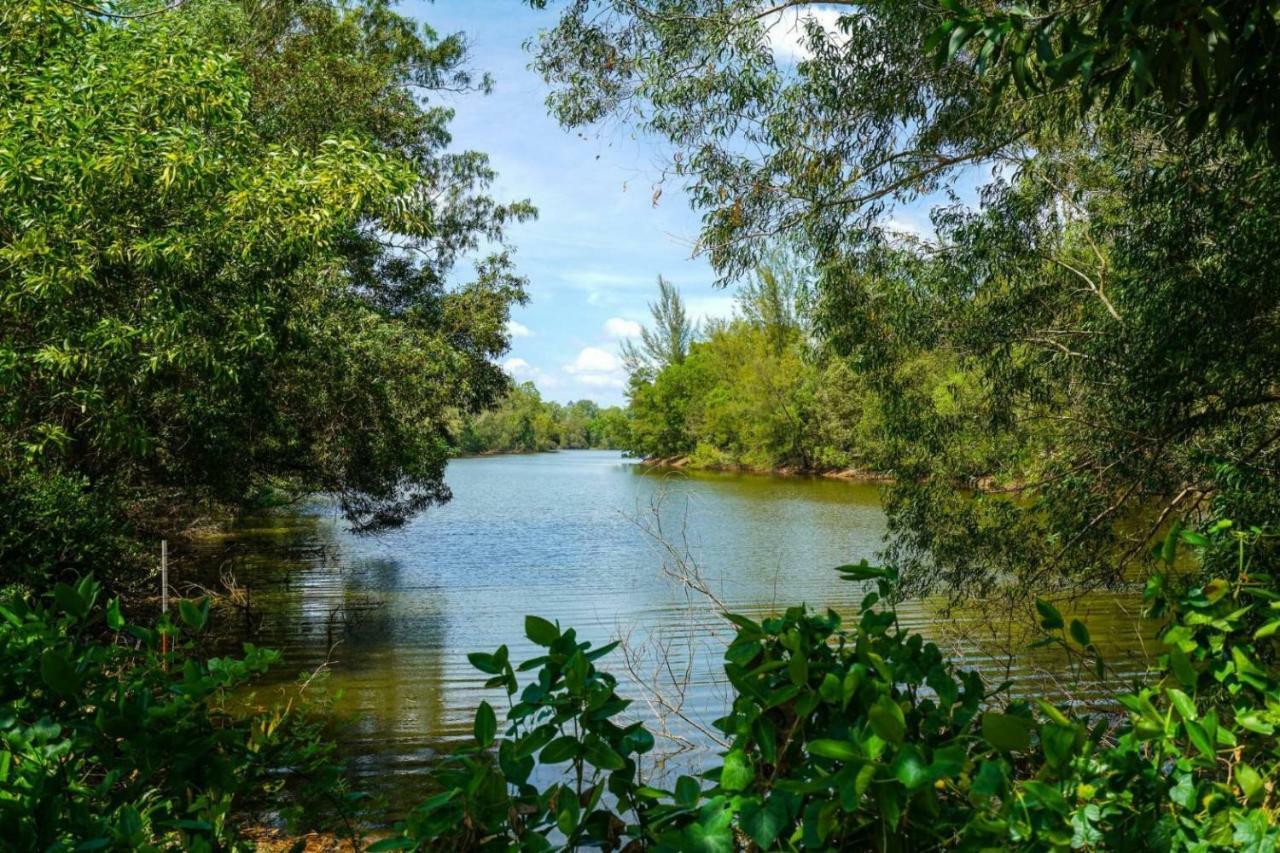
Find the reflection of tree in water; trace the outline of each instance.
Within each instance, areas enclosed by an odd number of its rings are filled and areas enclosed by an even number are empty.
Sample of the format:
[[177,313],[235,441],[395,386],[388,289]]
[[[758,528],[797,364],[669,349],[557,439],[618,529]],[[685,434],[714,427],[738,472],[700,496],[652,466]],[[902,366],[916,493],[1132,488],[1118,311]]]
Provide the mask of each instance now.
[[334,651],[332,686],[343,693],[336,709],[350,719],[339,734],[349,763],[359,778],[382,782],[388,795],[411,786],[387,783],[407,773],[421,773],[439,749],[442,739],[461,733],[448,731],[447,672],[443,658],[448,626],[437,592],[404,584],[404,564],[398,559],[377,558],[358,561],[350,575],[346,590],[349,600],[359,603],[372,592],[381,597],[380,607],[361,610],[350,622],[343,642]]
[[210,652],[234,653],[246,642],[280,650],[284,659],[257,688],[257,701],[268,702],[275,691],[284,697],[294,690],[300,676],[324,669],[335,716],[334,733],[359,785],[394,791],[404,773],[424,770],[446,732],[445,676],[441,655],[447,630],[437,595],[405,589],[402,562],[382,556],[350,560],[335,524],[329,518],[305,515],[243,520],[228,535],[203,539],[182,553],[183,581],[193,595],[205,589],[223,596]]

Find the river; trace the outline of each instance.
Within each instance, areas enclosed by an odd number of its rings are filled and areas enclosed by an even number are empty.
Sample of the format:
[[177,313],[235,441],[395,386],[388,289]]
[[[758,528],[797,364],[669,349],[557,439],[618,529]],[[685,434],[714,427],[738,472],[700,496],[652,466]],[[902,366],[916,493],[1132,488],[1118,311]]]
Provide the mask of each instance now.
[[[667,746],[706,744],[699,730],[724,712],[727,699],[719,666],[728,631],[709,598],[678,580],[693,565],[708,591],[733,610],[758,615],[796,602],[853,614],[867,589],[839,580],[832,567],[875,557],[887,529],[877,486],[835,480],[676,472],[646,468],[609,451],[568,451],[559,453],[459,459],[451,462],[446,477],[455,497],[388,535],[352,536],[323,501],[298,513],[242,524],[228,535],[208,538],[177,572],[231,578],[248,593],[250,607],[228,627],[239,638],[282,650],[286,660],[276,676],[281,687],[327,663],[329,690],[336,694],[343,753],[364,785],[397,801],[418,789],[404,778],[422,772],[442,748],[469,735],[474,708],[483,697],[499,702],[465,657],[507,643],[517,661],[536,654],[522,633],[526,613],[556,620],[596,643],[626,637],[628,653],[616,652],[602,662],[623,680],[623,693],[636,698],[635,711],[671,734]],[[1011,680],[1014,692],[1089,702],[1099,687],[1066,671],[1059,651],[1027,651],[1025,640],[1015,640],[1011,659],[1003,622],[984,612],[947,611],[943,600],[906,601],[899,609],[902,623],[940,642],[960,665],[978,668],[994,682]],[[1136,628],[1137,594],[1094,594],[1077,605],[1109,661],[1124,673],[1142,670],[1143,629]],[[658,689],[658,702],[632,676]]]

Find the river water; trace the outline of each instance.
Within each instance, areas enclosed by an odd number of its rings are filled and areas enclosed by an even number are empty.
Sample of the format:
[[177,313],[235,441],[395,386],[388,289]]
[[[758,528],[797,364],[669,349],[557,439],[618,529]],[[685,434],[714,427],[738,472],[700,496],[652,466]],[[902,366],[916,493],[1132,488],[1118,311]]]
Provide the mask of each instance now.
[[[876,557],[887,528],[877,486],[833,480],[677,472],[649,469],[605,450],[461,459],[450,463],[447,479],[455,498],[393,533],[370,537],[351,536],[329,506],[320,502],[299,513],[244,524],[228,535],[208,538],[177,572],[234,580],[249,596],[243,615],[222,617],[224,632],[284,652],[278,687],[327,663],[327,688],[336,695],[343,753],[366,788],[408,802],[420,788],[412,782],[448,744],[469,735],[474,708],[483,697],[503,705],[466,661],[466,654],[508,644],[516,661],[537,654],[523,636],[523,616],[533,613],[578,629],[579,635],[599,643],[626,637],[626,648],[601,662],[624,682],[621,692],[636,699],[635,712],[669,734],[668,751],[708,743],[700,729],[724,712],[727,700],[719,662],[729,633],[705,591],[733,610],[758,615],[798,602],[853,615],[867,588],[838,580],[834,566]],[[1027,649],[1025,636],[1009,640],[1007,620],[983,611],[949,609],[942,599],[905,602],[899,609],[901,623],[939,642],[961,666],[977,668],[994,683],[1011,680],[1014,692],[1088,703],[1102,692],[1095,683],[1068,670],[1060,652]],[[1125,674],[1143,669],[1143,628],[1136,626],[1137,594],[1095,594],[1075,605],[1113,666]],[[704,592],[681,582],[695,568]]]

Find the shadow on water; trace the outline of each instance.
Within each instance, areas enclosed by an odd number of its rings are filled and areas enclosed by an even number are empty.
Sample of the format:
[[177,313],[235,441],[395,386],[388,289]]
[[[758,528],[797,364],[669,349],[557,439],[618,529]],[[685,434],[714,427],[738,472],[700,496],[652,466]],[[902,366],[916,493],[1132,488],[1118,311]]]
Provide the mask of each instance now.
[[[374,537],[352,537],[323,501],[292,515],[246,521],[228,534],[198,542],[181,570],[211,587],[232,578],[249,602],[242,617],[225,617],[220,628],[227,647],[245,640],[280,649],[286,658],[273,686],[286,690],[298,674],[327,665],[343,751],[361,786],[402,807],[421,798],[421,774],[438,752],[470,734],[473,710],[483,697],[500,704],[466,660],[466,653],[508,644],[516,661],[536,655],[523,635],[523,617],[531,612],[577,628],[581,637],[600,644],[624,636],[625,648],[605,660],[640,714],[690,746],[675,766],[694,764],[710,721],[722,715],[728,697],[719,664],[729,633],[710,601],[664,575],[663,566],[687,557],[709,590],[729,608],[757,616],[794,603],[854,614],[867,588],[837,580],[833,566],[875,557],[886,531],[877,486],[833,480],[643,470],[612,452],[576,451],[551,454],[455,460],[447,473],[455,499],[395,532]],[[907,601],[898,609],[902,623],[938,642],[962,666],[980,669],[992,682],[1010,680],[1014,692],[1088,703],[1101,694],[1096,685],[1064,675],[1063,659],[1051,650],[1026,651],[1026,637],[1012,636],[987,612],[946,609],[944,600]],[[1138,594],[1100,593],[1082,601],[1079,607],[1104,655],[1124,674],[1144,668],[1142,628],[1135,628]],[[657,686],[679,715],[651,700],[636,679]]]

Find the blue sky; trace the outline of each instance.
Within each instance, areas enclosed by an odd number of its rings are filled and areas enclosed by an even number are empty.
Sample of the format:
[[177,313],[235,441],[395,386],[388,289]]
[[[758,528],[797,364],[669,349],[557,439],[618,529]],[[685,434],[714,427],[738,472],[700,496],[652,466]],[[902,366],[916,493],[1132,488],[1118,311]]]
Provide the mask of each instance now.
[[[545,398],[563,401],[587,398],[606,404],[622,403],[625,378],[616,354],[622,338],[639,332],[660,273],[679,287],[692,315],[701,318],[730,316],[733,291],[713,286],[714,275],[704,259],[691,256],[700,221],[677,184],[667,181],[656,204],[653,196],[665,158],[661,144],[621,127],[584,135],[564,131],[545,111],[546,86],[530,68],[524,42],[555,22],[555,9],[536,12],[517,0],[409,0],[400,9],[443,33],[464,32],[469,40],[473,69],[492,73],[497,85],[491,94],[442,95],[441,100],[457,109],[452,129],[456,147],[486,151],[499,174],[493,193],[499,199],[530,198],[539,210],[538,220],[511,228],[518,269],[530,279],[530,302],[513,313],[513,345],[505,364],[514,378],[534,380]],[[927,221],[926,202],[900,214],[905,226],[915,228]],[[775,41],[781,54],[796,50],[786,38],[795,22],[780,22]],[[835,10],[819,10],[835,19]]]
[[506,362],[516,379],[532,379],[546,398],[564,401],[589,397],[602,403],[621,403],[625,377],[616,358],[622,336],[637,333],[636,323],[644,321],[660,273],[677,284],[695,316],[726,316],[731,312],[732,292],[712,287],[714,276],[705,260],[690,257],[699,222],[677,186],[667,183],[656,206],[652,199],[663,160],[656,141],[635,138],[627,128],[584,136],[563,130],[544,110],[545,86],[529,66],[523,42],[554,22],[554,11],[534,12],[516,0],[439,0],[433,3],[406,2],[401,9],[443,33],[463,31],[470,42],[472,67],[493,74],[497,85],[490,95],[443,96],[458,111],[452,127],[456,147],[486,151],[499,174],[493,193],[498,199],[530,198],[539,209],[538,220],[514,227],[510,233],[520,271],[530,279],[530,302],[513,312],[513,345]]

